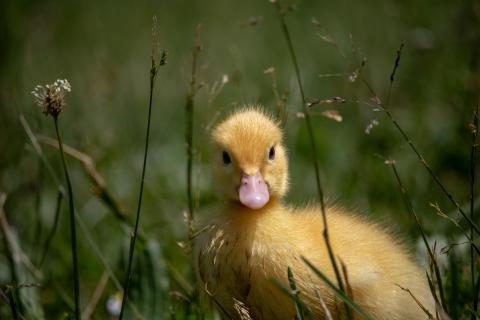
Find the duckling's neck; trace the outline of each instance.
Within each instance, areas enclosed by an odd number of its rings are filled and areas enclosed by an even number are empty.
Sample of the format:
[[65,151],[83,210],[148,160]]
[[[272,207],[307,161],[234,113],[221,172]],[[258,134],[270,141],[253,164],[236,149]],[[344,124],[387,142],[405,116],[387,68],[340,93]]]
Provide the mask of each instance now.
[[239,202],[232,202],[228,203],[226,207],[222,210],[222,214],[220,220],[227,224],[227,225],[234,226],[235,229],[240,229],[245,230],[245,228],[252,228],[257,225],[260,221],[264,221],[264,220],[277,215],[279,212],[283,212],[283,205],[279,199],[271,198],[270,197],[270,201],[263,207],[259,209],[254,210],[247,207],[243,205]]
[[223,212],[216,221],[217,227],[234,239],[241,239],[245,242],[243,247],[251,248],[254,242],[258,241],[261,243],[266,239],[270,239],[272,235],[275,231],[279,221],[284,221],[278,217],[287,212],[281,201],[275,199],[272,199],[262,208],[254,210],[247,207],[238,202],[229,204],[225,207]]
[[279,210],[283,205],[280,200],[281,199],[271,198],[269,202],[263,207],[259,209],[252,209],[245,206],[239,202],[229,202],[225,211],[230,213],[230,218],[235,218],[236,216],[256,218],[267,214],[271,214],[273,212],[278,212]]

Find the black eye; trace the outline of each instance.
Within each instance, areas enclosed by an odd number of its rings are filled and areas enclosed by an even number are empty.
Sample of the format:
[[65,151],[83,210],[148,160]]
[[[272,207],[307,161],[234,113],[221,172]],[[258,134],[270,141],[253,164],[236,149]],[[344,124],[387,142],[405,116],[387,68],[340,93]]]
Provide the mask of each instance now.
[[231,159],[229,155],[226,151],[223,151],[222,155],[223,161],[224,164],[227,165],[231,163]]
[[275,158],[275,148],[272,146],[269,151],[269,159],[272,160]]

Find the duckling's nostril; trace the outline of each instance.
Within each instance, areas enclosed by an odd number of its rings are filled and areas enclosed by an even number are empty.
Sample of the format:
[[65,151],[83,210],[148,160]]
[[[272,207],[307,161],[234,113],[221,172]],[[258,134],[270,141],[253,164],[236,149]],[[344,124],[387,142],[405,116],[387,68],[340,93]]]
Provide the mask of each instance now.
[[260,184],[258,185],[265,183],[260,173],[258,173],[254,175],[249,175],[245,173],[242,173],[241,182],[242,185],[251,185]]

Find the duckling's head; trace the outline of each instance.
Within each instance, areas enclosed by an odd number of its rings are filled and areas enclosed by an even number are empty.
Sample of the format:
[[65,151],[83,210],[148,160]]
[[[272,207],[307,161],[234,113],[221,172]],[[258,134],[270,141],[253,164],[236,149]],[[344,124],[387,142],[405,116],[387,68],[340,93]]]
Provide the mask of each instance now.
[[283,197],[288,190],[288,162],[285,148],[282,141],[282,132],[277,121],[260,109],[250,107],[235,112],[214,128],[212,136],[215,147],[213,165],[216,184],[229,201],[239,202],[250,209],[259,209],[263,207],[270,201]]

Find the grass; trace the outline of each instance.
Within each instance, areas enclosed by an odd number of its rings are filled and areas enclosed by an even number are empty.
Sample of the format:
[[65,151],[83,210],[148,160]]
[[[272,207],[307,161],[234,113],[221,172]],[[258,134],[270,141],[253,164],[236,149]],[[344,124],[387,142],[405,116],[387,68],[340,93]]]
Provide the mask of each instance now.
[[[141,208],[144,185],[148,152],[149,147],[150,131],[153,95],[154,86],[159,67],[165,65],[166,61],[166,52],[164,51],[161,57],[156,56],[157,52],[152,49],[150,75],[150,85],[149,98],[147,122],[144,153],[139,194],[138,199],[138,204],[136,214],[135,225],[131,239],[128,260],[128,264],[123,287],[124,289],[122,298],[121,309],[119,316],[120,320],[123,318],[125,308],[128,297],[131,282],[133,257],[135,252],[135,247],[139,225]],[[155,32],[156,24],[156,18],[154,15],[153,21],[154,25],[153,29]]]
[[49,233],[45,242],[43,252],[40,259],[39,266],[42,266],[43,262],[44,262],[47,255],[50,244],[57,230],[58,222],[59,221],[61,205],[63,197],[63,194],[60,189],[57,196],[57,202],[55,212],[55,216],[53,225],[50,232]]
[[195,208],[193,190],[192,174],[193,158],[193,149],[194,151],[193,143],[194,121],[194,101],[197,88],[197,66],[198,56],[201,51],[200,33],[201,25],[196,26],[194,46],[192,50],[192,67],[188,93],[187,94],[185,109],[185,117],[186,121],[185,126],[185,140],[187,153],[186,182],[187,189],[186,190],[188,207],[189,221],[190,221],[189,225],[190,233],[195,232],[191,223],[194,218],[194,210]]
[[70,230],[71,240],[70,240],[72,256],[73,277],[74,285],[74,292],[75,314],[75,319],[80,319],[80,279],[78,267],[77,240],[75,218],[75,214],[72,185],[70,179],[66,163],[63,149],[63,145],[59,131],[58,126],[58,116],[54,116],[55,131],[59,144],[59,149],[66,181],[68,198],[69,209],[70,217]]
[[[477,106],[474,115],[471,128],[472,128],[472,140],[471,144],[470,167],[470,220],[474,220],[475,194],[475,186],[476,164],[476,155],[477,141],[479,110],[477,102]],[[475,314],[478,309],[478,291],[477,287],[480,285],[480,282],[475,280],[476,269],[475,266],[475,250],[474,246],[475,240],[474,227],[470,225],[470,239],[471,243],[470,248],[470,262],[471,282],[472,298],[473,310],[472,319],[475,319]]]
[[340,289],[332,282],[306,258],[302,257],[302,259],[313,272],[317,276],[324,281],[329,288],[333,290],[336,295],[346,304],[360,315],[363,319],[367,320],[371,320],[372,318],[359,306],[345,293],[345,291]]
[[289,283],[291,291],[292,291],[294,303],[295,303],[296,315],[297,320],[304,320],[304,314],[303,307],[300,301],[299,294],[299,293],[297,289],[293,274],[290,268],[288,268],[287,273]]
[[[417,242],[427,250],[422,255],[432,293],[444,309],[459,319],[476,319],[479,292],[478,251],[478,110],[472,114],[472,106],[478,106],[476,42],[475,23],[473,4],[440,4],[429,1],[417,7],[411,16],[411,3],[350,3],[348,13],[341,3],[275,2],[277,16],[266,3],[217,3],[208,6],[194,2],[163,5],[139,4],[133,12],[125,2],[117,3],[113,14],[106,4],[89,3],[74,10],[58,2],[62,15],[51,16],[28,3],[8,3],[0,22],[8,25],[5,52],[0,59],[7,67],[1,71],[0,124],[7,134],[0,136],[0,193],[9,195],[1,209],[3,246],[0,252],[0,295],[5,303],[0,305],[0,318],[59,318],[73,309],[76,318],[105,319],[119,314],[107,304],[124,292],[123,318],[144,319],[159,317],[176,319],[215,318],[211,306],[196,295],[190,252],[177,247],[178,240],[194,237],[193,220],[201,219],[217,201],[207,178],[209,165],[208,130],[227,111],[246,102],[258,102],[280,115],[286,134],[293,183],[288,201],[299,205],[316,197],[323,208],[325,241],[329,244],[326,206],[335,196],[348,205],[357,203],[371,219],[384,218],[411,244]],[[74,89],[62,114],[62,130],[41,125],[39,111],[32,108],[27,88],[61,76],[69,77]],[[150,23],[147,18],[155,11],[159,17],[159,36],[173,54],[160,85],[153,91],[152,73],[143,83],[145,66],[142,52],[148,52]],[[336,281],[322,277],[321,271],[309,266],[348,307],[345,312],[362,313],[349,289],[348,271],[330,248],[329,257],[336,271]],[[295,270],[287,270],[290,281],[284,291],[291,296],[298,318],[310,319],[296,286]],[[190,33],[201,21],[202,25],[202,45],[197,33],[192,53]],[[68,196],[70,219],[62,219],[62,199]],[[135,109],[148,104],[146,140],[143,115]],[[326,107],[335,109],[338,122],[325,118]],[[186,229],[180,213],[189,210],[189,224]],[[81,43],[75,35],[80,32],[88,34]],[[374,120],[378,121],[364,135],[364,128]],[[218,304],[217,313],[232,316]],[[214,82],[224,75],[220,90]],[[402,199],[409,214],[402,215]],[[141,169],[140,193],[136,182]],[[67,183],[58,178],[63,170]],[[185,131],[180,130],[178,123],[185,123]],[[385,170],[385,159],[393,171]],[[375,154],[389,155],[380,160]],[[311,26],[311,15],[318,15]],[[158,109],[151,103],[159,100]]]
[[[338,286],[341,291],[345,292],[344,284],[341,278],[340,274],[330,241],[328,230],[328,226],[323,189],[321,184],[318,160],[317,159],[317,150],[309,108],[306,100],[297,59],[288,29],[285,20],[284,16],[286,12],[286,8],[282,8],[279,1],[273,1],[274,6],[275,5],[281,26],[282,31],[285,38],[295,71],[297,81],[301,96],[301,100],[303,108],[305,121],[306,125],[311,149],[312,159],[316,181],[316,185],[323,219],[323,234],[329,256],[336,278]],[[345,307],[348,319],[353,319],[347,303],[345,303]]]
[[[428,254],[430,261],[433,266],[434,274],[432,275],[436,280],[438,285],[438,289],[440,296],[440,300],[443,308],[447,310],[446,300],[445,299],[443,283],[442,278],[436,257],[432,251],[428,242],[424,229],[408,195],[407,191],[404,186],[402,182],[395,164],[394,160],[386,160],[386,163],[391,166],[396,180],[400,189],[401,194],[407,208],[409,212],[412,216],[417,226]],[[432,294],[437,300],[437,295],[436,290],[432,290]]]

